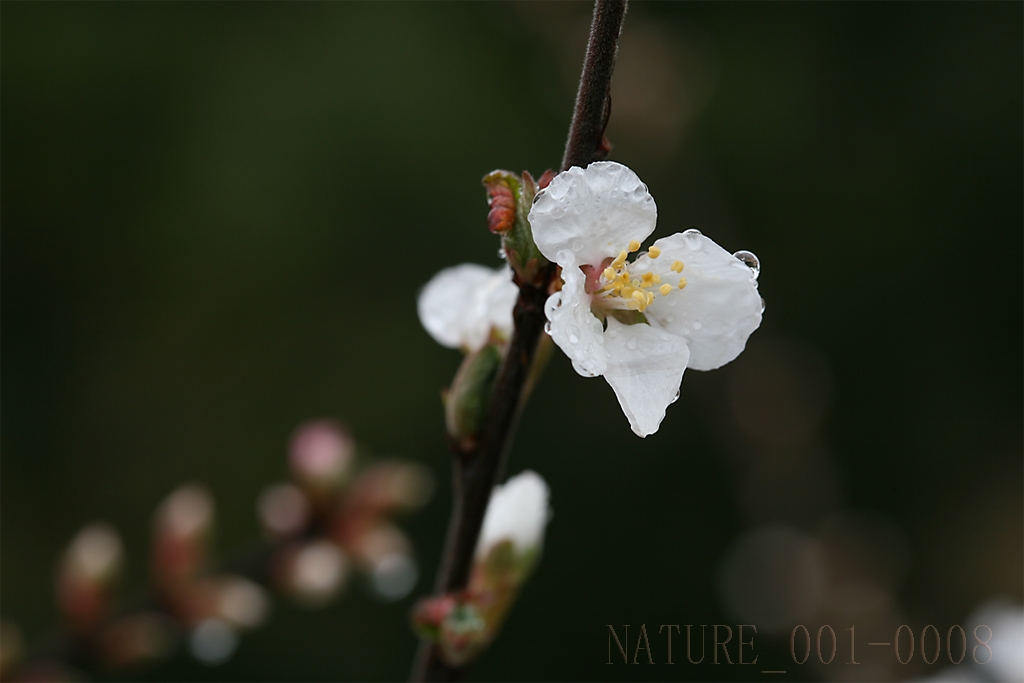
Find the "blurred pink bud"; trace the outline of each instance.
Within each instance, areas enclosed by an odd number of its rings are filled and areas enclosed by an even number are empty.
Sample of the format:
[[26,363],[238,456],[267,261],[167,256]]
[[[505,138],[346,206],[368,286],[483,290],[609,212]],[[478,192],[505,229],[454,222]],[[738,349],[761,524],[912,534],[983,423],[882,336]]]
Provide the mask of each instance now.
[[411,616],[414,629],[422,636],[434,639],[438,637],[442,623],[456,607],[457,601],[453,594],[424,598],[417,602],[412,611]]
[[211,530],[214,516],[214,503],[211,495],[205,487],[194,483],[179,488],[164,500],[156,512],[152,566],[153,574],[158,583],[169,584],[179,583],[192,577],[200,567],[205,555],[207,538]]
[[279,538],[297,535],[303,531],[309,521],[310,509],[308,500],[303,492],[296,486],[292,484],[279,484],[267,488],[261,495],[258,501],[258,514],[266,534],[272,538]]
[[0,620],[0,680],[8,680],[10,676],[21,657],[23,649],[23,640],[21,632],[16,624],[7,620]]
[[382,515],[399,510],[415,509],[425,504],[430,498],[433,492],[434,484],[431,472],[425,467],[415,463],[398,460],[386,460],[367,467],[357,477],[350,487],[346,496],[342,514],[356,520],[361,520],[365,523],[372,522]]
[[175,637],[174,624],[167,616],[156,612],[148,612],[121,617],[106,625],[97,636],[96,643],[99,657],[108,666],[118,668],[128,667],[168,656],[173,648]]
[[302,544],[287,550],[281,559],[278,572],[281,588],[298,602],[308,607],[321,607],[340,593],[348,574],[348,561],[343,551],[330,541],[319,540]]
[[335,422],[327,420],[305,423],[296,431],[291,440],[289,457],[292,470],[296,478],[302,486],[319,495],[338,489],[348,479],[355,457],[355,443],[349,433]]
[[346,548],[364,571],[371,572],[381,562],[387,558],[396,554],[411,555],[411,543],[403,532],[389,523],[383,522],[363,531],[355,537],[349,539]]
[[189,484],[178,488],[163,502],[157,512],[156,520],[159,531],[179,537],[192,537],[208,533],[213,521],[214,509],[213,499],[206,487],[198,484]]
[[61,567],[62,573],[73,574],[81,579],[99,583],[108,583],[116,577],[123,561],[123,548],[118,534],[110,525],[103,523],[96,523],[85,527],[75,536],[64,555]]
[[123,558],[123,550],[120,539],[111,526],[100,523],[87,526],[76,535],[68,547],[60,563],[57,580],[57,601],[60,609],[75,630],[87,630],[103,617],[109,606],[109,589],[119,573]]
[[262,624],[265,620],[269,611],[269,600],[263,588],[248,579],[236,576],[228,576],[217,579],[216,588],[217,595],[216,602],[216,611],[218,616],[233,626],[244,629],[252,629]]

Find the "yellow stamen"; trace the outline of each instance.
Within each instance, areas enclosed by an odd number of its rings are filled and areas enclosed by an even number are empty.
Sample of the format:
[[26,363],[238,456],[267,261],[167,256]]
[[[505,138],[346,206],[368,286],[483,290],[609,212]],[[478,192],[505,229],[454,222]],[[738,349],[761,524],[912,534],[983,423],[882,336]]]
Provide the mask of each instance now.
[[687,283],[687,279],[685,277],[681,277],[679,281],[678,286],[679,289],[682,289],[686,287]]
[[642,275],[642,281],[646,284],[650,284],[653,280],[654,274],[649,272]]
[[652,246],[648,252],[648,256],[653,259],[655,259],[659,257],[661,253],[660,247]]
[[678,273],[682,272],[684,268],[684,265],[682,261],[677,260],[671,265],[671,270]]
[[652,281],[652,282],[656,284],[661,282],[661,276],[657,274],[653,274]]
[[628,248],[629,252],[634,252],[639,250],[641,243],[637,240],[633,240],[629,242]]
[[612,261],[611,267],[618,269],[622,268],[625,262],[627,255],[627,251],[621,251],[619,255]]
[[634,290],[631,297],[639,303],[646,305],[647,301],[646,293],[639,290]]
[[669,284],[663,284],[659,289],[659,290],[662,295],[666,295],[670,292],[672,291],[672,286]]
[[603,272],[603,276],[607,281],[611,281],[615,279],[616,273],[615,269],[608,267]]

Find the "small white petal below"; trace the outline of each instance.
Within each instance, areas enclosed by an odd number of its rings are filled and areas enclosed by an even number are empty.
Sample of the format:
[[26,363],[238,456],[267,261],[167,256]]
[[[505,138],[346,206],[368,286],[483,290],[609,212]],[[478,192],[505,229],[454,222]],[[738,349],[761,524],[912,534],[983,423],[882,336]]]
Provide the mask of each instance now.
[[430,280],[420,293],[417,306],[421,324],[436,341],[444,346],[475,351],[486,343],[492,327],[507,335],[513,330],[512,310],[518,291],[507,268],[497,270],[474,264],[461,264],[441,271]]
[[664,330],[645,324],[625,325],[609,316],[605,344],[608,360],[604,377],[612,388],[634,432],[642,438],[656,432],[665,414],[667,406],[674,401],[678,394],[683,374],[690,357],[690,353],[683,339]]
[[[687,283],[684,289],[675,288],[668,295],[658,297],[645,312],[647,316],[672,333],[684,339],[690,351],[689,367],[696,370],[711,370],[730,362],[741,353],[749,336],[761,323],[762,305],[755,278],[747,266],[710,239],[694,231],[675,234],[654,242],[662,251],[658,260],[659,272],[676,260],[684,262],[682,274],[670,273],[674,279],[667,281],[676,286],[675,278],[686,276]],[[648,257],[638,258],[640,269],[650,269],[655,266]]]

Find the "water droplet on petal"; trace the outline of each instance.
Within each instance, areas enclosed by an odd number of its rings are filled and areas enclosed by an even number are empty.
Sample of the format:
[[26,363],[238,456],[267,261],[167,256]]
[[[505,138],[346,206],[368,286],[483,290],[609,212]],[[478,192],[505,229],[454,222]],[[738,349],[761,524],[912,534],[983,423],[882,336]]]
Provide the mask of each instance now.
[[665,323],[669,324],[673,323],[675,318],[673,315],[668,315],[665,319]]
[[567,330],[569,342],[573,344],[577,344],[580,340],[580,329],[574,325],[570,325]]
[[548,334],[549,336],[552,334],[551,329],[551,325],[550,321],[549,321],[545,323],[544,328],[544,332]]
[[671,398],[670,404],[674,403],[679,400],[680,395],[680,391],[678,389],[677,391],[672,399]]
[[637,347],[637,340],[634,338],[630,338],[627,342],[627,347],[631,350],[635,350]]
[[498,252],[497,253],[498,257],[503,260],[507,260],[507,256],[506,252],[504,248],[499,248]]
[[766,307],[764,298],[762,296],[761,299],[761,309],[762,315],[764,312]]
[[583,248],[584,244],[582,239],[574,239],[571,244],[573,251],[578,252]]
[[693,325],[693,329],[696,330],[700,330],[702,326],[702,323],[698,322],[694,322]]
[[758,258],[751,251],[741,250],[734,253],[733,256],[739,260],[750,269],[755,280],[759,276],[760,268],[760,264]]
[[702,242],[699,238],[703,236],[699,230],[691,228],[682,233],[689,247],[694,250],[700,250],[702,247]]

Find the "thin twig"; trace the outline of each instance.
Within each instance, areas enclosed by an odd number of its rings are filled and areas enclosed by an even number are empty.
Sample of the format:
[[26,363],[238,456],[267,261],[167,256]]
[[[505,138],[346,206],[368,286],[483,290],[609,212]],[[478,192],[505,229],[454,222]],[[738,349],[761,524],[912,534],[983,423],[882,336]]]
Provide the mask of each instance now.
[[[437,594],[463,590],[468,584],[476,545],[491,492],[501,475],[522,405],[523,390],[529,376],[545,320],[544,305],[555,270],[550,264],[540,287],[522,282],[514,312],[515,330],[495,385],[488,423],[476,447],[468,452],[456,451],[453,477],[454,501],[447,539],[435,588]],[[583,166],[602,156],[604,134],[609,108],[609,90],[617,49],[617,42],[626,8],[626,0],[596,0],[590,36],[562,167]],[[452,666],[442,660],[436,645],[425,641],[421,646],[412,677],[414,681],[457,681],[465,669]]]

